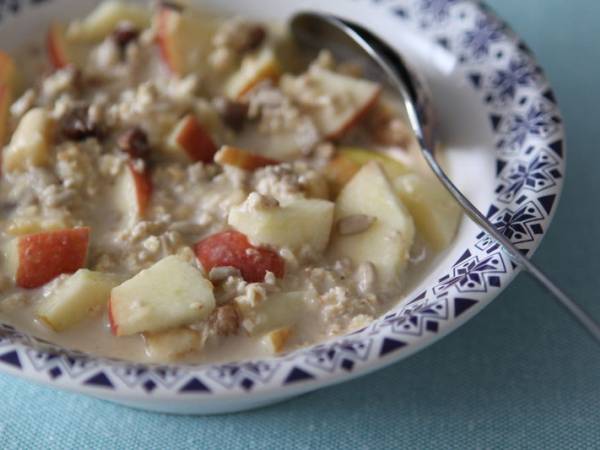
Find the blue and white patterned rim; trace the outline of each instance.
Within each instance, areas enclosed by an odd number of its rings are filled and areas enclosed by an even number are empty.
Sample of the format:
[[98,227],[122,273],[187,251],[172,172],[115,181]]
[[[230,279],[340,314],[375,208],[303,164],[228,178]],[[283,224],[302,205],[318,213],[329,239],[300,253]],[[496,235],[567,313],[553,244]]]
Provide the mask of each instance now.
[[[135,399],[154,398],[200,399],[206,396],[253,395],[275,390],[300,391],[332,383],[374,370],[411,354],[458,327],[492,300],[516,276],[517,268],[495,242],[481,232],[447,273],[434,285],[403,305],[391,311],[362,331],[277,358],[226,364],[193,366],[177,365],[155,366],[94,357],[80,352],[67,352],[53,345],[22,333],[10,326],[0,324],[0,370],[52,385],[95,395],[124,396]],[[534,251],[550,223],[561,189],[565,166],[563,125],[552,90],[526,46],[482,4],[471,0],[346,0],[368,2],[374,8],[380,8],[455,55],[467,81],[486,106],[497,149],[495,199],[488,212],[490,218],[525,254]],[[45,0],[0,0],[0,18],[39,3]]]

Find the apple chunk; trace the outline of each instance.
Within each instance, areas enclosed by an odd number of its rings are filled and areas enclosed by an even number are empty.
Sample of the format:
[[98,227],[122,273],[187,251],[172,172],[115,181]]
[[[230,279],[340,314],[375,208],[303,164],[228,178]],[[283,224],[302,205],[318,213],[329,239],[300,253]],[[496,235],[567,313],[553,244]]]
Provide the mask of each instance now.
[[120,23],[126,22],[138,29],[143,29],[149,26],[150,22],[150,15],[147,11],[147,9],[137,5],[120,1],[110,0],[101,3],[87,16],[83,20],[71,22],[67,30],[67,37],[73,40],[89,42],[98,41],[103,39],[112,33]]
[[230,77],[227,81],[224,89],[227,96],[233,99],[239,99],[264,80],[277,80],[281,72],[279,64],[272,50],[268,47],[264,47],[256,53],[250,54],[244,57],[239,70]]
[[140,169],[136,168],[134,163],[130,162],[124,166],[123,170],[118,177],[115,185],[113,195],[117,206],[125,217],[132,221],[137,220],[143,217],[149,205],[153,189],[152,182],[150,175],[146,168]]
[[144,339],[147,353],[151,360],[159,363],[167,361],[171,361],[179,359],[190,353],[197,351],[202,348],[203,344],[201,334],[197,331],[187,328],[176,328],[174,329],[160,332],[144,333]]
[[3,167],[7,172],[27,170],[29,167],[46,165],[50,159],[50,148],[52,141],[52,137],[54,130],[54,122],[47,111],[42,108],[34,108],[27,112],[21,119],[8,145],[5,149],[3,155]]
[[46,38],[46,49],[51,66],[55,69],[62,69],[75,62],[75,58],[72,47],[67,43],[65,26],[55,23],[49,26]]
[[13,275],[17,286],[24,288],[36,288],[43,285],[64,273],[73,273],[85,265],[89,242],[90,228],[83,227],[38,233],[22,236],[14,239],[9,243],[5,253],[5,264],[8,272]]
[[233,267],[238,269],[246,282],[263,282],[267,271],[272,272],[276,277],[283,278],[285,267],[284,260],[276,253],[268,249],[256,247],[250,244],[246,236],[236,231],[225,231],[208,237],[195,244],[194,249],[196,256],[207,273],[215,267]]
[[281,88],[288,95],[295,99],[301,104],[305,103],[307,99],[330,98],[332,102],[321,105],[309,105],[311,118],[325,137],[332,140],[341,138],[345,133],[358,124],[361,120],[378,101],[382,88],[377,84],[366,80],[358,79],[343,75],[318,67],[312,67],[309,71],[300,77],[284,76],[281,81]]
[[136,333],[161,331],[186,325],[207,318],[215,307],[215,299],[212,285],[197,268],[175,256],[168,256],[112,290],[109,305],[109,317],[113,334],[117,336],[131,335]]
[[325,168],[325,175],[331,186],[335,194],[339,193],[342,189],[360,169],[362,166],[371,161],[377,161],[381,163],[386,174],[390,180],[394,180],[399,176],[407,174],[409,170],[403,163],[382,152],[378,151],[352,147],[341,147],[338,152],[335,158],[331,160]]
[[206,163],[212,163],[217,148],[211,136],[205,128],[194,115],[188,113],[175,127],[168,139],[166,151],[182,160],[195,162],[200,161]]
[[217,27],[217,22],[212,18],[200,15],[188,9],[172,7],[164,3],[159,7],[155,21],[157,30],[156,40],[160,51],[161,58],[174,75],[183,76],[190,73],[202,73],[206,70],[208,54],[211,50],[211,38]]
[[[331,250],[332,256],[338,259],[349,258],[356,265],[369,261],[375,266],[378,278],[385,285],[396,280],[406,265],[415,234],[415,227],[409,212],[398,197],[379,163],[373,161],[364,166],[341,191],[336,202],[336,230],[333,234]],[[350,226],[353,221],[355,226]]]
[[121,281],[117,275],[92,271],[85,269],[80,269],[59,286],[49,297],[44,299],[37,310],[37,314],[40,319],[56,332],[60,332],[73,326],[104,308],[110,297],[110,292]]
[[264,335],[261,339],[261,343],[263,347],[269,353],[274,355],[282,352],[287,344],[292,335],[293,331],[291,327],[284,327],[271,331]]
[[394,186],[398,194],[409,210],[419,231],[434,250],[439,251],[447,247],[455,236],[462,214],[461,208],[436,178],[429,178],[415,174],[407,174],[394,179]]
[[248,236],[253,243],[260,245],[269,245],[277,247],[287,247],[296,252],[306,245],[316,252],[322,252],[328,244],[334,216],[334,203],[325,200],[313,199],[298,199],[284,205],[262,205],[252,199],[258,194],[251,194],[246,202],[238,206],[231,208],[228,218],[229,225]]
[[271,165],[277,165],[281,163],[279,161],[256,154],[243,149],[226,145],[222,147],[215,156],[215,162],[222,166],[227,165],[236,167],[248,171],[253,171],[259,168]]

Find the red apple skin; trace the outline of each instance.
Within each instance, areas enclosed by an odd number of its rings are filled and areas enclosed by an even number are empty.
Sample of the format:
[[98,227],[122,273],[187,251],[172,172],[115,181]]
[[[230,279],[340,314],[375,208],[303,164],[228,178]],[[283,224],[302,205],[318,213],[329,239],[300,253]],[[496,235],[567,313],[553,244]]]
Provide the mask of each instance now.
[[15,277],[16,284],[20,287],[29,289],[42,286],[62,274],[75,272],[85,265],[89,242],[90,228],[84,227],[80,228],[68,229],[32,234],[21,237],[17,243],[18,265]]
[[263,282],[267,271],[272,272],[277,278],[283,278],[285,270],[285,261],[275,252],[268,249],[256,247],[250,244],[247,238],[244,234],[231,230],[212,235],[195,244],[194,249],[196,256],[204,268],[208,272],[214,267],[228,266],[237,268],[246,282]]
[[176,53],[175,45],[173,37],[171,34],[173,21],[180,19],[181,13],[173,8],[162,6],[158,12],[157,23],[157,30],[156,43],[158,46],[161,58],[168,68],[171,73],[177,75],[182,75],[184,70],[182,62]]
[[49,29],[47,34],[46,43],[48,56],[50,63],[54,69],[58,70],[67,67],[70,63],[67,52],[63,31],[59,24],[52,24]]
[[357,125],[358,125],[369,112],[377,103],[380,97],[382,90],[380,87],[375,94],[352,118],[338,130],[334,132],[325,137],[330,140],[338,140],[342,138],[345,134]]
[[158,13],[157,22],[157,30],[156,43],[158,46],[160,55],[162,60],[164,61],[171,72],[175,72],[174,68],[171,64],[172,59],[168,43],[167,23],[170,11],[164,8],[161,8]]
[[183,119],[183,124],[176,137],[176,144],[185,152],[189,159],[195,162],[200,161],[206,163],[210,163],[213,161],[217,148],[211,136],[203,127],[195,116],[190,114]]
[[231,165],[247,171],[253,171],[257,169],[271,165],[277,165],[282,163],[276,160],[259,155],[240,148],[229,146],[223,146],[217,153],[215,157],[216,162],[222,165]]
[[141,171],[137,171],[133,163],[129,161],[128,168],[133,178],[134,185],[138,209],[138,213],[140,217],[144,215],[148,209],[153,189],[151,177],[147,169]]

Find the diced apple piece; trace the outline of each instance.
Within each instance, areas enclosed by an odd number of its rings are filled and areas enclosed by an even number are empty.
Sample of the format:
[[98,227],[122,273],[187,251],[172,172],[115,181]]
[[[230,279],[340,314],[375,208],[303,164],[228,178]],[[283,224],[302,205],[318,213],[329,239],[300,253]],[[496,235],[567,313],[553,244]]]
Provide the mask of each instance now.
[[171,154],[182,160],[194,162],[201,161],[205,163],[211,163],[217,150],[216,146],[211,136],[205,128],[194,115],[188,113],[175,127],[168,139],[166,150]]
[[207,318],[215,307],[215,301],[212,285],[197,268],[176,256],[168,256],[112,290],[109,305],[109,317],[113,335],[124,336],[142,332],[162,331],[196,322]]
[[285,327],[289,327],[293,325],[302,317],[303,311],[306,306],[304,302],[304,294],[300,292],[273,293],[257,305],[253,305],[245,301],[239,300],[235,300],[242,315],[242,325],[251,336],[259,336],[270,331]]
[[7,234],[14,236],[20,236],[48,231],[60,230],[68,227],[70,225],[61,217],[37,217],[33,218],[29,217],[17,217],[11,221],[6,230]]
[[363,167],[342,190],[336,202],[335,218],[338,225],[342,219],[365,216],[374,219],[368,227],[355,233],[342,233],[338,229],[333,233],[331,253],[335,258],[349,258],[356,265],[365,262],[370,262],[375,266],[378,278],[384,286],[395,281],[406,265],[414,238],[415,230],[413,220],[391,185],[379,163],[372,161]]
[[324,136],[329,139],[338,139],[362,120],[362,119],[377,102],[381,92],[381,88],[378,84],[362,79],[357,79],[314,66],[308,72],[300,77],[286,76],[281,79],[281,87],[285,93],[303,102],[303,98],[309,97],[315,99],[320,97],[331,98],[333,103],[310,108],[311,117]]
[[118,207],[124,216],[130,220],[137,220],[143,217],[149,205],[153,189],[152,182],[150,175],[146,169],[138,170],[134,163],[130,162],[124,166],[123,170],[117,179],[113,195],[114,195],[115,203]]
[[360,167],[372,161],[379,161],[388,178],[392,180],[399,176],[407,174],[409,170],[403,163],[381,151],[350,147],[341,147],[338,154],[355,163],[357,163]]
[[42,166],[48,164],[50,156],[49,154],[54,128],[54,122],[46,110],[42,108],[34,108],[29,111],[21,118],[20,122],[3,154],[3,160],[2,167],[8,172],[25,170],[32,166]]
[[440,251],[447,247],[454,237],[462,216],[462,211],[460,207],[437,179],[429,178],[415,174],[407,174],[394,179],[394,186],[398,194],[410,212],[415,222],[417,229],[434,250]]
[[344,156],[343,154],[339,154],[328,163],[324,170],[325,176],[328,182],[333,195],[336,197],[347,183],[356,175],[360,169],[361,165]]
[[232,75],[226,83],[224,90],[226,95],[230,98],[235,99],[239,99],[253,88],[263,81],[268,80],[277,80],[281,72],[279,64],[272,50],[268,47],[264,47],[256,53],[245,56],[238,71]]
[[73,273],[84,266],[86,260],[89,242],[90,229],[84,227],[32,234],[16,238],[9,242],[8,246],[5,250],[5,266],[7,270],[14,278],[17,286],[24,288],[38,288],[62,274]]
[[267,166],[280,164],[279,161],[256,154],[240,148],[224,145],[217,153],[214,158],[217,163],[222,166],[227,165],[236,167],[248,171],[253,171],[259,168]]
[[173,361],[181,358],[190,353],[197,351],[202,348],[203,343],[200,333],[189,328],[176,328],[171,330],[159,332],[143,333],[146,348],[146,352],[152,361],[158,362]]
[[325,200],[311,199],[299,199],[282,206],[274,205],[262,206],[254,205],[251,196],[245,203],[231,208],[228,219],[229,225],[248,236],[249,240],[258,245],[268,245],[278,247],[287,247],[293,250],[298,250],[306,245],[316,252],[322,252],[328,244],[332,226],[334,213],[334,203]]
[[191,73],[202,73],[207,66],[207,58],[211,48],[211,37],[217,26],[217,22],[211,18],[199,15],[190,10],[182,10],[162,4],[158,10],[156,19],[157,33],[157,41],[162,59],[173,74],[181,76]]
[[352,178],[360,169],[363,165],[371,161],[379,161],[390,180],[394,180],[397,177],[408,173],[408,168],[399,161],[380,151],[349,147],[341,147],[338,152],[335,158],[331,160],[325,169],[325,174],[335,195],[337,195],[341,190]]
[[109,300],[111,291],[120,281],[120,277],[113,274],[92,271],[85,269],[80,269],[66,280],[47,298],[43,299],[37,310],[38,317],[52,329],[56,332],[60,332],[77,324],[103,308]]
[[313,148],[322,138],[312,121],[308,116],[297,110],[299,115],[295,120],[294,124],[288,124],[281,128],[274,131],[264,131],[258,127],[245,127],[243,131],[237,136],[235,143],[237,147],[253,149],[265,157],[280,161],[294,161],[306,154],[307,149]]
[[284,327],[272,331],[264,335],[261,339],[261,343],[268,353],[275,355],[281,353],[284,349],[292,334],[292,327]]
[[46,38],[46,49],[51,66],[55,69],[61,69],[75,63],[75,57],[71,48],[67,43],[65,27],[60,24],[55,23],[50,25]]
[[67,29],[67,37],[73,40],[89,42],[100,41],[112,33],[120,23],[126,22],[139,29],[143,29],[148,27],[150,23],[150,15],[146,8],[135,4],[111,0],[102,2],[87,16],[82,20],[72,22]]
[[277,277],[283,277],[285,269],[284,261],[276,252],[251,245],[246,236],[236,231],[226,231],[208,237],[197,243],[194,247],[195,254],[207,273],[215,267],[236,267],[247,282],[263,282],[267,271],[271,272]]

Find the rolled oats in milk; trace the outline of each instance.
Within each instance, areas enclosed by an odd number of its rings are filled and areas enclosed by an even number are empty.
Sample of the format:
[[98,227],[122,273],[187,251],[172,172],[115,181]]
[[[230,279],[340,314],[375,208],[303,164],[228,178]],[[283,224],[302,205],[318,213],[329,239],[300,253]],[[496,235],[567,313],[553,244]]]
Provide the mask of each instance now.
[[364,327],[398,301],[435,254],[450,244],[460,218],[458,209],[424,168],[397,103],[377,84],[362,77],[360,67],[322,51],[311,64],[299,69],[287,29],[238,17],[223,19],[183,4],[159,2],[152,8],[112,1],[101,4],[88,16],[63,24],[50,24],[45,46],[33,45],[11,55],[0,53],[0,146],[3,152],[0,185],[0,243],[2,247],[2,270],[0,274],[0,312],[2,320],[68,348],[139,361],[221,361],[280,353]]

